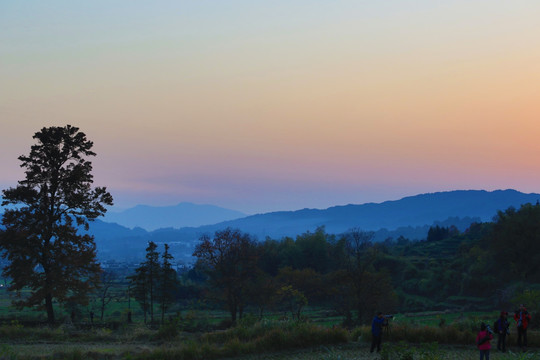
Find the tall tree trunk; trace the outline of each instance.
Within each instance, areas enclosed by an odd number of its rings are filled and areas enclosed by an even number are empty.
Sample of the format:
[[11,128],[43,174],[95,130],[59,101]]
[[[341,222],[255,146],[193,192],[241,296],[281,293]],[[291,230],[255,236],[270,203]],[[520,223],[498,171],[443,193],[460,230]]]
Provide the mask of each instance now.
[[101,309],[100,320],[103,321],[104,313],[106,304],[105,306],[105,301],[102,297],[101,305]]
[[164,322],[165,308],[165,304],[163,303],[162,302],[161,311],[162,309],[161,314],[161,323],[163,326]]
[[243,317],[243,311],[244,309],[243,304],[239,303],[238,307],[239,319],[241,320]]
[[143,304],[144,321],[145,325],[147,322],[147,318],[148,306],[146,300],[145,300]]
[[150,287],[150,299],[149,297],[150,302],[149,306],[150,312],[150,319],[152,325],[154,322],[154,315],[153,311],[154,309],[153,302],[154,298],[153,291],[153,280],[154,282],[153,275],[152,271],[151,269],[149,281]]
[[235,303],[234,299],[230,298],[229,301],[229,310],[231,314],[231,319],[233,324],[236,324],[238,307],[236,301]]
[[52,296],[49,292],[45,297],[45,303],[47,314],[48,321],[49,325],[54,325],[55,319],[54,311],[53,306]]

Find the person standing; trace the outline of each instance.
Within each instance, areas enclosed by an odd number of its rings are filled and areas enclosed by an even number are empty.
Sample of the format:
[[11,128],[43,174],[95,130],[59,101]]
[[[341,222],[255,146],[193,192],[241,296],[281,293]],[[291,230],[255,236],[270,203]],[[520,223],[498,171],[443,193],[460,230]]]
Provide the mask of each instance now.
[[509,323],[507,317],[509,313],[505,311],[501,311],[500,316],[497,320],[494,325],[494,331],[498,334],[497,348],[499,351],[506,352],[506,337],[509,332]]
[[491,345],[490,341],[493,339],[493,336],[486,325],[486,324],[482,323],[481,326],[480,331],[477,336],[476,342],[478,348],[480,352],[480,360],[489,360]]
[[372,342],[370,350],[370,352],[373,352],[377,347],[377,352],[380,352],[382,339],[383,327],[385,323],[385,320],[383,315],[382,312],[378,312],[376,316],[374,318],[372,322]]
[[527,344],[527,329],[528,325],[531,320],[531,317],[526,308],[524,304],[520,304],[519,309],[515,312],[514,317],[514,321],[515,319],[517,325],[518,339],[518,345],[522,350],[526,350]]

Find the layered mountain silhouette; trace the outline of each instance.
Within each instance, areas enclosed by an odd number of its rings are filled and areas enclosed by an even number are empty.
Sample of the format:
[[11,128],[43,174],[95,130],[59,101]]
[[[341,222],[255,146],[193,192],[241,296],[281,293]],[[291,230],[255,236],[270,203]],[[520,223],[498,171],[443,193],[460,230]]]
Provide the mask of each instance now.
[[[464,231],[472,222],[491,221],[498,211],[512,207],[519,208],[522,204],[540,202],[540,194],[527,194],[512,190],[485,191],[481,190],[461,190],[417,195],[404,198],[400,200],[354,205],[335,206],[327,209],[304,209],[296,211],[284,211],[259,214],[197,227],[172,228],[170,223],[163,222],[170,227],[149,232],[140,228],[131,229],[97,220],[92,224],[90,232],[95,235],[100,254],[114,256],[118,251],[122,256],[143,257],[144,248],[148,241],[171,244],[171,249],[177,259],[189,259],[195,245],[202,234],[209,234],[228,227],[237,228],[262,240],[268,236],[277,239],[287,236],[293,237],[307,231],[315,231],[319,226],[324,226],[327,232],[338,234],[354,228],[376,232],[376,241],[403,236],[410,239],[425,239],[430,226],[435,225],[448,226],[453,225]],[[177,222],[173,215],[160,213],[161,218]],[[152,207],[142,207],[150,211]]]
[[150,231],[162,228],[166,228],[170,227],[177,228],[192,226],[199,226],[216,223],[241,218],[247,216],[244,213],[212,205],[200,205],[187,202],[183,202],[175,206],[156,207],[154,206],[141,205],[119,212],[109,211],[102,220],[106,222],[116,223],[129,228],[139,227]]

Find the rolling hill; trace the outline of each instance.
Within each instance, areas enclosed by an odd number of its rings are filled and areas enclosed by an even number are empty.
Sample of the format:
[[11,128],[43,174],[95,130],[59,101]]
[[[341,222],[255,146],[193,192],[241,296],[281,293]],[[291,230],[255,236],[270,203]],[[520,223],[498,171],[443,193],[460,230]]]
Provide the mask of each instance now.
[[212,205],[200,205],[187,202],[183,202],[175,206],[168,206],[160,207],[143,205],[139,205],[120,212],[113,211],[109,211],[102,220],[106,222],[116,223],[129,228],[133,228],[138,227],[150,231],[158,229],[171,227],[175,228],[188,227],[194,227],[226,221],[241,218],[246,216],[246,214],[236,211]]
[[424,239],[431,225],[438,224],[445,226],[454,225],[464,231],[472,222],[489,221],[496,215],[498,210],[505,210],[512,206],[517,208],[524,203],[535,203],[540,200],[540,194],[527,194],[512,190],[485,191],[481,190],[459,190],[418,195],[381,203],[370,203],[359,205],[348,205],[331,207],[327,209],[304,209],[296,211],[284,211],[259,214],[209,225],[176,229],[169,227],[149,232],[139,228],[131,230],[121,226],[100,221],[96,221],[90,232],[95,235],[96,241],[101,254],[115,256],[119,250],[123,256],[143,257],[144,248],[148,241],[163,242],[169,243],[176,258],[188,259],[201,234],[211,234],[216,231],[227,227],[238,228],[255,236],[259,239],[264,239],[268,236],[277,239],[287,236],[293,237],[307,231],[312,231],[323,225],[328,233],[342,233],[353,227],[376,232],[376,240],[383,240],[389,237],[395,238],[402,236],[412,239]]

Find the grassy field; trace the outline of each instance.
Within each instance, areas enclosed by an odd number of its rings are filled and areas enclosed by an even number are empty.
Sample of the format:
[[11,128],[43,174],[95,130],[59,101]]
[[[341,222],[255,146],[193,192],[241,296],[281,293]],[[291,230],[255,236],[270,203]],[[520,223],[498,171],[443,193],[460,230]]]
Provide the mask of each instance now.
[[[481,322],[492,323],[497,317],[497,312],[470,312],[466,313],[432,312],[409,314],[396,314],[384,341],[382,354],[369,354],[370,327],[357,328],[350,331],[340,328],[343,318],[328,309],[308,308],[302,313],[309,322],[299,323],[282,320],[287,317],[281,312],[265,314],[265,320],[259,323],[254,316],[248,316],[246,321],[236,328],[225,330],[219,325],[227,322],[229,316],[228,312],[193,307],[189,310],[177,308],[171,310],[166,318],[175,317],[175,321],[160,329],[144,325],[142,313],[136,303],[131,302],[134,324],[126,324],[128,307],[127,301],[114,301],[108,306],[103,322],[99,321],[95,305],[79,308],[75,324],[71,324],[67,309],[57,308],[59,325],[52,329],[45,326],[27,326],[26,322],[42,322],[46,321],[44,312],[27,309],[20,311],[10,306],[10,300],[4,289],[0,289],[0,359],[24,360],[65,359],[223,359],[253,360],[258,359],[333,359],[429,360],[452,359],[478,359],[478,353],[474,345],[475,335]],[[540,359],[540,351],[533,347],[525,354],[517,352],[503,354],[492,350],[491,359],[500,360]],[[530,332],[529,343],[535,346],[540,345],[540,333]],[[511,334],[509,341],[510,349],[516,351],[515,334]],[[89,311],[96,313],[94,326],[90,326]]]
[[[124,325],[114,330],[98,327],[83,329],[75,325],[66,323],[55,328],[23,326],[15,322],[0,326],[0,359],[24,360],[30,359],[186,359],[324,359],[438,360],[445,359],[478,359],[478,353],[474,345],[474,330],[459,330],[459,326],[395,325],[383,342],[383,351],[379,354],[369,354],[369,327],[356,328],[350,331],[337,327],[327,327],[312,323],[270,320],[240,325],[234,328],[204,332],[193,332],[183,331],[187,322],[183,320],[176,323],[171,323],[160,329],[150,328],[142,324]],[[540,353],[537,348],[530,348],[526,354],[520,353],[515,345],[515,339],[511,337],[509,344],[510,352],[505,354],[492,351],[491,359],[507,360],[514,359],[540,359]],[[540,344],[540,332],[529,332],[529,343],[535,345]]]
[[[384,359],[384,355],[369,352],[367,344],[348,344],[339,346],[322,347],[305,350],[290,351],[281,353],[260,354],[242,357],[228,358],[238,360],[309,360],[365,360]],[[479,357],[478,351],[473,347],[441,346],[437,354],[431,357],[418,355],[411,358],[406,355],[389,355],[388,359],[396,360],[405,359],[460,360],[477,360]],[[511,352],[503,353],[495,351],[491,351],[490,360],[503,360],[540,359],[540,353],[533,351],[525,354],[516,352]]]
[[[402,352],[386,351],[390,349],[396,349],[400,344],[383,344],[383,352],[379,354],[369,352],[369,344],[362,342],[351,342],[346,344],[322,346],[315,346],[305,349],[294,349],[277,352],[267,352],[241,356],[223,357],[223,359],[249,360],[262,359],[284,360],[288,359],[305,360],[315,359],[340,360],[386,359],[405,360],[409,359],[430,360],[454,359],[459,360],[478,359],[478,352],[473,345],[467,346],[457,346],[439,345],[436,351],[429,353],[422,352],[423,345],[408,345],[409,350]],[[124,344],[103,342],[95,343],[52,343],[48,342],[38,343],[24,343],[3,344],[0,348],[0,358],[5,359],[128,359],[157,359],[170,357],[160,357],[154,353],[158,351],[162,354],[172,350],[181,345],[180,341],[171,343],[128,343]],[[521,353],[515,349],[504,354],[492,349],[491,360],[505,360],[540,359],[540,352],[536,349],[532,349],[525,353]]]

